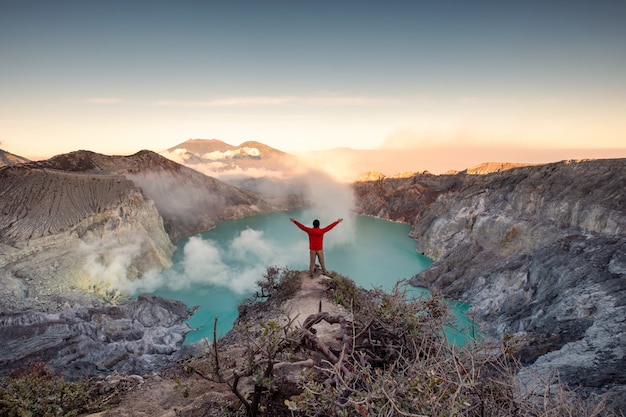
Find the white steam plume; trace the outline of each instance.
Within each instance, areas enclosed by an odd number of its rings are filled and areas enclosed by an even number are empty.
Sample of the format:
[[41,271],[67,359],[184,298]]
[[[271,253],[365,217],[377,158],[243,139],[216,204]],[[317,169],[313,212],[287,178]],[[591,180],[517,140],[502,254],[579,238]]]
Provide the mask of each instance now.
[[83,248],[87,255],[86,269],[93,283],[102,283],[128,295],[154,291],[161,288],[168,288],[172,290],[185,290],[194,286],[209,285],[223,286],[239,294],[250,293],[256,289],[255,283],[261,278],[269,265],[283,266],[293,264],[293,260],[301,258],[300,249],[302,245],[283,245],[266,237],[263,232],[251,229],[246,229],[228,243],[224,250],[216,242],[196,236],[190,238],[183,248],[183,260],[178,264],[180,268],[161,271],[152,270],[146,273],[139,279],[129,279],[127,275],[128,268],[141,256],[139,248],[131,245],[124,247],[98,244]]
[[208,213],[215,212],[222,209],[226,205],[224,197],[220,194],[207,191],[206,184],[196,182],[193,178],[177,177],[170,173],[164,172],[142,172],[133,174],[129,174],[125,176],[143,190],[146,195],[155,202],[156,207],[161,215],[185,224],[196,224],[209,217]]
[[103,283],[108,286],[118,289],[122,292],[126,292],[129,281],[128,274],[131,267],[142,255],[142,245],[139,239],[132,240],[122,244],[116,239],[106,239],[88,243],[82,242],[80,245],[80,253],[83,257],[84,261],[84,268],[88,275],[90,282],[94,284],[99,284]]
[[[330,175],[325,172],[317,170],[310,170],[303,178],[306,183],[306,189],[307,199],[310,203],[312,215],[320,221],[320,227],[323,227],[339,218],[344,218],[343,222],[325,236],[325,247],[331,247],[335,244],[350,242],[354,240],[355,226],[351,214],[354,210],[355,204],[353,189],[349,183],[339,182]],[[304,219],[303,223],[312,223],[313,219],[308,220]]]

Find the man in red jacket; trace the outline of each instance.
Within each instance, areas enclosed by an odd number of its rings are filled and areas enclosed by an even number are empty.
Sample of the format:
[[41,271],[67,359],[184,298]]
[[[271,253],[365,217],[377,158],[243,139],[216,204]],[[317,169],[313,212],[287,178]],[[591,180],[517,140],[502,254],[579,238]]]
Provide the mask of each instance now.
[[323,240],[324,234],[332,229],[344,219],[340,218],[336,221],[323,228],[319,227],[320,223],[317,219],[313,221],[313,228],[310,228],[304,225],[293,218],[289,218],[293,223],[308,234],[309,238],[310,260],[310,276],[312,279],[315,266],[316,256],[319,261],[322,269],[323,274],[328,274],[325,265],[323,247]]

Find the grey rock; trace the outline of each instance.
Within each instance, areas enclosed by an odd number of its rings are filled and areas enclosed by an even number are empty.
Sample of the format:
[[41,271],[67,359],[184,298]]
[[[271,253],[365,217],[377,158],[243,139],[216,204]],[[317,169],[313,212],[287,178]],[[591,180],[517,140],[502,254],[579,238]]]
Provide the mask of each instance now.
[[4,296],[0,301],[0,309],[12,310],[57,308],[50,298],[57,294],[78,291],[90,291],[93,286],[105,287],[114,274],[123,274],[131,279],[136,279],[149,270],[170,267],[174,247],[164,229],[162,220],[152,200],[146,198],[140,189],[123,176],[75,173],[44,169],[34,169],[19,165],[0,169],[0,280],[0,291]]
[[184,337],[191,329],[183,322],[190,317],[191,311],[181,303],[145,293],[134,300],[118,306],[90,307],[71,307],[56,313],[28,312],[0,313],[0,338],[3,342],[3,348],[0,352],[0,375],[4,375],[38,361],[46,362],[52,368],[71,379],[114,373],[143,375],[158,370],[189,353],[189,348],[183,348]]
[[[466,172],[440,176],[421,174],[406,178],[391,178],[355,184],[361,212],[374,215],[384,209],[388,219],[409,221],[413,226],[411,235],[418,240],[418,250],[436,261],[427,269],[410,280],[414,285],[440,289],[444,295],[471,304],[470,312],[492,338],[500,338],[507,334],[514,334],[530,342],[518,353],[526,366],[519,379],[532,374],[545,378],[557,371],[562,381],[586,394],[608,394],[614,406],[626,411],[626,361],[624,357],[626,328],[626,159],[569,161],[545,165],[521,167],[483,175],[470,175]],[[377,202],[376,197],[391,201],[392,211]]]

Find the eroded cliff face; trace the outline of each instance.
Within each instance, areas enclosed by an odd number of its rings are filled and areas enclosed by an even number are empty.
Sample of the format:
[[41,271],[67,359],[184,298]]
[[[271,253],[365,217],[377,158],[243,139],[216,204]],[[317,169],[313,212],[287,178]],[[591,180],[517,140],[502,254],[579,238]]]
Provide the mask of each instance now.
[[[440,288],[446,296],[465,301],[472,306],[470,311],[490,335],[499,338],[508,333],[524,337],[529,343],[520,353],[527,366],[526,371],[546,375],[557,369],[566,383],[596,392],[608,391],[618,403],[626,391],[626,179],[626,159],[570,161],[538,166],[522,167],[486,175],[459,174],[439,176],[421,174],[406,178],[392,178],[355,184],[355,188],[362,213],[413,224],[412,236],[418,240],[418,250],[435,260],[431,267],[414,277],[412,283],[420,286]],[[623,400],[619,408],[626,409]]]
[[34,360],[44,360],[51,366],[70,375],[73,370],[81,376],[117,371],[131,373],[141,373],[155,370],[176,358],[189,327],[182,322],[190,315],[186,308],[149,296],[121,305],[117,284],[140,279],[149,271],[170,268],[175,246],[171,243],[184,235],[213,228],[216,221],[247,216],[270,210],[271,206],[254,194],[243,191],[168,160],[152,152],[144,151],[128,157],[102,155],[85,151],[79,151],[42,161],[0,168],[0,341],[3,347],[11,347],[0,356],[1,374]]
[[166,231],[173,242],[187,235],[212,229],[218,221],[241,218],[275,210],[273,206],[255,194],[230,185],[172,161],[151,151],[144,150],[129,156],[109,156],[87,151],[78,151],[53,157],[48,160],[29,164],[34,167],[85,173],[119,175],[131,180],[149,199],[153,200],[162,218]]
[[0,306],[5,309],[55,308],[54,303],[49,303],[51,295],[72,291],[89,291],[92,286],[102,284],[106,275],[123,273],[133,280],[150,269],[169,268],[174,248],[163,228],[163,222],[154,204],[130,181],[121,176],[76,173],[16,166],[0,169],[0,292],[2,299]]

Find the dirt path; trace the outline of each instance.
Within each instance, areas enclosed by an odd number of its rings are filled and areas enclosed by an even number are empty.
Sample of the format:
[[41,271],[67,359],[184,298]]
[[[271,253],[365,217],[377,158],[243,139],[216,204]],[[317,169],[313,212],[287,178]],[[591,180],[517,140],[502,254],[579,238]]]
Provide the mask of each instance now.
[[[349,311],[343,307],[330,301],[326,296],[327,287],[324,283],[332,279],[324,275],[318,275],[310,279],[308,271],[300,272],[302,285],[300,290],[290,299],[285,302],[282,306],[282,310],[287,317],[294,318],[294,326],[301,326],[306,318],[321,311],[327,312],[333,315],[341,315],[345,317],[349,320],[353,320]],[[339,324],[331,325],[325,322],[321,322],[315,326],[318,338],[327,344],[331,344],[339,334],[340,328]]]

